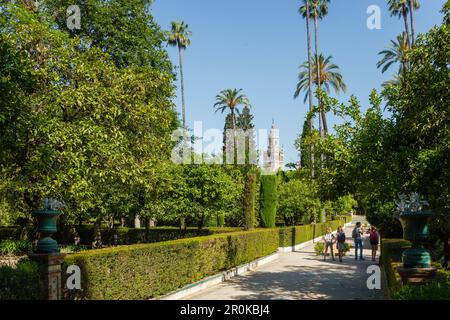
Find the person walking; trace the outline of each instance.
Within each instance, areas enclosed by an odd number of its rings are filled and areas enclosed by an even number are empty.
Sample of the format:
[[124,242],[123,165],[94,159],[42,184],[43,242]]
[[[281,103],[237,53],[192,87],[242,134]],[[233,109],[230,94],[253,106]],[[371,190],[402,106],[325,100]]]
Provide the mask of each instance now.
[[365,260],[363,256],[363,246],[362,235],[363,233],[361,227],[361,222],[357,222],[355,227],[352,232],[352,238],[354,239],[355,249],[355,260],[358,260],[358,247],[360,251],[360,260]]
[[341,226],[339,226],[337,232],[336,236],[337,240],[337,247],[339,259],[340,262],[344,261],[342,259],[344,252],[345,249],[346,235]]
[[332,256],[332,260],[335,261],[333,247],[333,245],[335,241],[335,237],[332,232],[332,230],[329,226],[326,230],[326,234],[323,237],[325,251],[324,252],[324,261],[326,261],[326,257],[328,252],[328,248],[330,248],[331,256]]
[[376,261],[376,256],[378,249],[379,242],[380,240],[380,236],[376,228],[372,226],[370,231],[369,233],[369,237],[372,250],[372,261]]

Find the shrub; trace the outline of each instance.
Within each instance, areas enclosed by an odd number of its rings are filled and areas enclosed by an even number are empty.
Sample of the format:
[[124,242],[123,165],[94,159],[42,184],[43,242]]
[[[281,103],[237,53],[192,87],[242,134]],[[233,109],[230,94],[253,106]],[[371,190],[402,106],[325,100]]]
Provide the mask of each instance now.
[[32,250],[32,246],[31,242],[24,240],[2,240],[4,241],[0,241],[0,255],[23,255],[28,253]]
[[40,268],[38,263],[25,260],[20,260],[15,268],[9,267],[8,266],[0,267],[0,300],[32,300],[43,299],[45,296],[45,286],[41,275]]
[[187,285],[219,272],[276,252],[279,243],[278,230],[274,229],[258,230],[232,233],[149,244],[143,244],[87,251],[68,255],[65,260],[65,267],[74,264],[78,265],[82,271],[82,291],[73,290],[64,292],[65,299],[147,299],[159,296]]
[[256,186],[256,178],[257,180],[256,174],[252,173],[248,173],[247,178],[245,191],[244,198],[244,225],[245,229],[249,230],[254,228],[255,222],[255,204],[256,196],[255,192]]
[[317,244],[316,242],[314,249],[316,253],[316,255],[323,255],[324,251],[324,243],[322,242],[318,242]]
[[260,197],[261,205],[261,225],[267,228],[271,228],[275,227],[276,216],[277,210],[277,175],[262,175],[261,178],[261,199]]

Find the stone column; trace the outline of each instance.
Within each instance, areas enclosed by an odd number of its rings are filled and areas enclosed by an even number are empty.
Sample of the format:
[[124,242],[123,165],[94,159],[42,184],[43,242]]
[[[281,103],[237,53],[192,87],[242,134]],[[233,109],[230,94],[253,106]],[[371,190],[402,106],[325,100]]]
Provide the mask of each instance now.
[[62,270],[61,266],[64,261],[65,254],[58,253],[42,254],[33,253],[29,255],[30,260],[38,262],[40,264],[45,285],[46,291],[46,296],[47,300],[61,300],[62,296]]

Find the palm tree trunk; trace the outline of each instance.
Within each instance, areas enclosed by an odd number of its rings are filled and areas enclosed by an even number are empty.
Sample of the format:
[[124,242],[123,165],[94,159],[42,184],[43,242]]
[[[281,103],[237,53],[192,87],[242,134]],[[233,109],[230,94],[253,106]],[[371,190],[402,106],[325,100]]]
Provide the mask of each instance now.
[[[315,43],[316,65],[317,71],[316,69],[317,77],[317,89],[321,89],[321,83],[320,78],[321,80],[320,65],[319,57],[318,42],[318,25],[317,8],[315,8],[314,13],[315,38]],[[322,123],[322,113],[320,110],[319,115],[319,130],[321,137],[321,139],[324,139],[324,133]],[[324,158],[324,156],[322,152],[320,155],[321,164],[321,168],[323,166]],[[321,104],[322,106],[321,100],[322,99],[318,98],[319,111],[321,108]]]
[[237,165],[237,145],[236,136],[236,124],[234,108],[231,108],[232,121],[233,135],[233,155],[234,159],[233,163],[236,165]]
[[409,27],[407,14],[406,10],[406,6],[407,5],[403,4],[403,16],[405,27],[406,32],[407,36],[407,42],[409,46],[410,48],[411,46],[410,38],[411,39],[410,31]]
[[412,34],[411,37],[411,47],[414,47],[415,43],[415,35],[414,18],[414,0],[410,0],[409,2],[410,6],[410,11],[411,29]]
[[[313,109],[313,95],[312,90],[313,86],[312,71],[312,60],[311,39],[309,19],[309,1],[306,1],[306,11],[307,13],[306,17],[307,39],[308,52],[309,76],[309,111],[312,115]],[[314,145],[315,144],[311,143],[310,148],[311,173],[311,175],[314,179],[315,172],[314,171],[314,161],[315,163],[314,154]],[[312,135],[314,129],[313,122],[313,117],[309,121],[309,126],[310,132]]]
[[186,115],[185,106],[184,87],[183,67],[182,64],[182,50],[181,46],[178,46],[179,51],[179,55],[180,73],[181,88],[182,102],[182,119],[183,127],[185,130],[186,126]]

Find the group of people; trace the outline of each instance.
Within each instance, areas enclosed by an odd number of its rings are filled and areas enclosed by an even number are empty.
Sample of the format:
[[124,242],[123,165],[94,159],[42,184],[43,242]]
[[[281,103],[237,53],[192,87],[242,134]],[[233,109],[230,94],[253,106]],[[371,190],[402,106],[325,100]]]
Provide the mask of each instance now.
[[[335,244],[338,251],[339,262],[343,262],[342,258],[344,254],[345,248],[346,239],[346,235],[342,227],[340,226],[334,235],[331,228],[327,228],[325,235],[323,236],[324,248],[324,260],[325,262],[328,253],[328,249],[330,249],[330,253],[333,261],[335,261],[334,251],[333,249]],[[354,241],[355,253],[355,260],[358,260],[358,249],[359,251],[359,260],[365,260],[363,253],[363,235],[365,231],[362,226],[361,222],[357,222],[355,227],[352,232],[352,237]],[[378,248],[380,241],[380,236],[376,228],[372,226],[368,232],[371,246],[372,250],[372,261],[376,261],[376,256]]]

